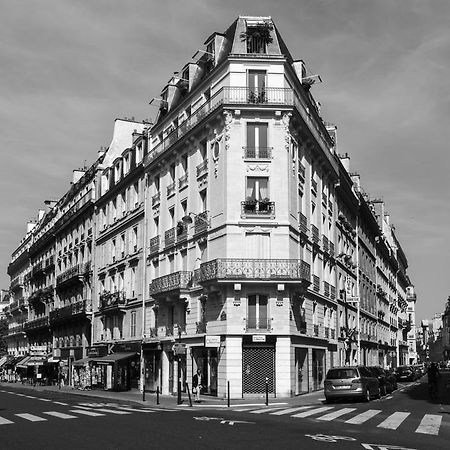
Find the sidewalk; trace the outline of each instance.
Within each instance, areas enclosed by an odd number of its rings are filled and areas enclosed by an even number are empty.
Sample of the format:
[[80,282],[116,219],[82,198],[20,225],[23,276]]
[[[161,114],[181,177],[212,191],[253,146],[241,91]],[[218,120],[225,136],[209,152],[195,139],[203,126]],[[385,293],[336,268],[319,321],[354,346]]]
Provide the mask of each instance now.
[[[137,390],[118,392],[99,390],[80,390],[65,386],[60,389],[56,386],[37,386],[23,385],[20,383],[9,383],[1,382],[0,387],[8,389],[13,389],[28,390],[38,392],[47,392],[64,393],[94,398],[98,401],[109,401],[132,402],[142,406],[166,408],[190,407],[188,394],[182,394],[182,405],[177,405],[177,396],[167,395],[159,395],[159,405],[157,405],[157,394],[145,392],[145,401],[143,401],[142,393]],[[322,390],[290,398],[277,398],[269,397],[269,406],[274,405],[299,406],[315,404],[320,404],[323,397],[323,392]],[[227,399],[207,396],[202,395],[200,403],[195,403],[192,395],[192,407],[200,409],[215,408],[227,408]],[[259,398],[230,399],[230,407],[250,405],[261,406],[265,405],[265,397],[257,397]]]

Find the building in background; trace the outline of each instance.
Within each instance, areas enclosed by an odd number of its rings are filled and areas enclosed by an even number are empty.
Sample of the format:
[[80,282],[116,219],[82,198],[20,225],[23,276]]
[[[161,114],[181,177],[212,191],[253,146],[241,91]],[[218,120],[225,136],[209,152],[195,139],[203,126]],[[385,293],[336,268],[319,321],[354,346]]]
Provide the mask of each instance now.
[[105,389],[127,389],[141,387],[171,395],[186,389],[197,369],[203,373],[203,394],[224,397],[229,383],[232,397],[263,395],[267,384],[270,395],[285,397],[322,389],[327,369],[335,365],[352,364],[395,366],[410,362],[408,310],[411,285],[407,275],[407,259],[382,201],[370,198],[362,189],[359,175],[350,172],[350,158],[337,152],[336,127],[324,122],[311,90],[320,77],[309,75],[304,62],[292,58],[271,18],[241,16],[223,33],[212,33],[193,60],[182,65],[157,97],[159,111],[154,124],[127,119],[116,119],[112,141],[89,170],[75,171],[73,185],[66,195],[44,212],[14,253],[9,269],[14,301],[24,298],[24,312],[9,313],[11,354],[42,349],[69,372],[68,382]]

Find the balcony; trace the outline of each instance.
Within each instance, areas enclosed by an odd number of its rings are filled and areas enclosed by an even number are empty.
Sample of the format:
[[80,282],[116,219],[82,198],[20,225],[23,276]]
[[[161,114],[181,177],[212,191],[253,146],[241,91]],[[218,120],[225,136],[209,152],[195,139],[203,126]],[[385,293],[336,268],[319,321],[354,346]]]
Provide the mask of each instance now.
[[156,236],[151,239],[150,240],[150,247],[149,251],[150,255],[152,255],[158,253],[160,249],[160,235]]
[[176,239],[176,227],[173,227],[165,232],[165,248],[175,245]]
[[272,329],[272,320],[269,318],[262,318],[258,319],[255,317],[247,317],[245,325],[245,328],[246,332],[270,332]]
[[270,259],[248,259],[220,258],[201,264],[197,282],[202,283],[210,281],[227,280],[256,280],[276,282],[283,281],[299,282],[310,285],[310,265],[302,260]]
[[313,244],[318,245],[319,245],[320,241],[319,232],[318,228],[314,225],[311,225],[312,239]]
[[329,339],[330,335],[330,328],[328,327],[324,327],[324,337],[328,339]]
[[203,176],[207,175],[208,171],[208,160],[206,160],[196,166],[197,178],[201,178]]
[[178,183],[178,187],[180,191],[188,186],[188,182],[189,178],[188,179],[188,174],[186,174],[179,178]]
[[127,299],[124,291],[117,291],[112,293],[108,291],[104,291],[100,296],[99,310],[104,313],[110,313],[123,312],[124,307],[127,305]]
[[199,321],[201,322],[196,322],[196,334],[201,334],[206,333],[207,327],[207,322],[205,321]]
[[176,186],[175,182],[171,182],[167,187],[167,197],[169,197],[175,194]]
[[160,204],[160,200],[161,196],[160,192],[159,192],[154,195],[153,195],[151,199],[152,207],[154,207]]
[[301,233],[305,234],[306,236],[308,233],[308,223],[307,218],[304,214],[300,213],[299,214],[299,226]]
[[187,290],[191,286],[192,280],[192,272],[188,271],[179,271],[174,273],[173,273],[154,279],[150,285],[149,291],[150,295],[157,295],[177,291]]
[[42,273],[43,273],[44,268],[44,264],[43,261],[39,261],[41,262],[36,263],[33,265],[31,275],[32,273],[32,277],[34,277]]
[[313,327],[313,335],[317,337],[319,336],[319,326],[318,324],[314,324]]
[[330,298],[334,300],[336,299],[336,289],[335,287],[331,285],[330,288]]
[[19,324],[14,326],[13,326],[8,329],[8,337],[17,336],[15,335],[23,334],[24,332],[24,324]]
[[85,299],[80,301],[76,302],[54,310],[50,312],[49,319],[51,324],[60,323],[71,320],[75,318],[83,317],[87,317],[87,303]]
[[86,262],[88,263],[80,264],[76,265],[68,269],[61,274],[57,276],[56,282],[57,286],[74,281],[81,281],[84,274],[90,271],[90,262]]
[[275,202],[258,200],[247,200],[242,202],[241,203],[241,217],[246,218],[255,216],[264,217],[268,217],[272,219],[275,217]]
[[244,159],[272,159],[272,147],[243,147],[244,151]]
[[19,276],[12,280],[10,286],[10,290],[13,290],[19,287],[22,287],[24,282],[24,280],[23,276]]
[[205,232],[209,229],[210,223],[209,218],[208,211],[205,211],[198,214],[194,217],[194,234],[197,235],[201,233]]
[[324,287],[324,296],[326,297],[330,297],[330,284],[328,282],[324,281],[323,283]]
[[320,290],[320,278],[318,276],[314,275],[312,276],[313,284],[313,289],[315,292],[319,292]]
[[323,249],[323,250],[325,253],[329,253],[329,239],[324,235],[322,235]]
[[24,331],[28,332],[31,331],[35,331],[44,329],[49,327],[49,318],[48,316],[44,316],[39,318],[25,322],[24,325]]
[[334,329],[330,329],[330,338],[334,340],[335,338],[336,340],[336,330]]

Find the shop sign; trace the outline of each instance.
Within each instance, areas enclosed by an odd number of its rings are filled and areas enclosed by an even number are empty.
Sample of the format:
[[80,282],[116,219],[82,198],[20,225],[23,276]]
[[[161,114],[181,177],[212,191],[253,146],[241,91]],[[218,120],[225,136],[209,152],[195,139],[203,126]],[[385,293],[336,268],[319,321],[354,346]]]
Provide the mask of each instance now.
[[96,357],[106,356],[107,354],[107,346],[103,346],[105,345],[101,346],[96,346],[88,347],[87,350],[87,356],[91,358]]
[[266,336],[264,335],[253,335],[252,338],[252,342],[266,342]]
[[113,348],[112,349],[112,353],[121,352],[134,352],[139,353],[141,350],[141,343],[139,342],[128,342],[126,343],[114,344]]
[[221,342],[221,338],[220,335],[206,335],[205,338],[205,347],[211,347],[215,348],[219,347]]
[[30,355],[37,356],[46,356],[47,354],[47,346],[45,345],[42,345],[38,346],[30,346]]
[[175,343],[173,346],[173,351],[175,355],[185,355],[186,353],[186,344],[180,343]]

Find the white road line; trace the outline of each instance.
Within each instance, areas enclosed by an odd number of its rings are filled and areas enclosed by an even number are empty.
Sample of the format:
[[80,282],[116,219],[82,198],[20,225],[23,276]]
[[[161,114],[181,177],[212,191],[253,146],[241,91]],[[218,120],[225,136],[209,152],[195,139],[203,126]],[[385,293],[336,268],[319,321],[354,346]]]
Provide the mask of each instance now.
[[85,415],[95,417],[99,416],[103,416],[106,414],[99,413],[92,411],[85,410],[81,409],[73,409],[75,410],[70,410],[70,412]]
[[128,407],[113,407],[116,409],[123,411],[127,411],[145,413],[151,413],[156,412],[155,410],[145,409],[140,409]]
[[120,415],[131,414],[131,412],[125,411],[116,410],[112,409],[100,408],[96,408],[93,410],[103,412]]
[[25,395],[26,398],[35,399],[36,399],[36,397],[32,396]]
[[361,424],[367,421],[378,414],[382,412],[381,410],[368,410],[346,421],[345,423],[354,424]]
[[42,412],[45,414],[55,417],[63,419],[70,419],[77,418],[77,416],[70,415],[63,413],[55,411],[49,411],[47,412]]
[[9,424],[15,423],[11,421],[2,417],[0,417],[0,425],[4,425]]
[[47,421],[47,419],[37,416],[36,416],[32,414],[24,413],[22,414],[14,414],[17,416],[29,421],[34,422],[43,421]]
[[356,408],[344,408],[337,411],[332,412],[325,415],[317,418],[318,420],[325,421],[330,421],[335,419],[343,415],[347,414],[356,410]]
[[242,412],[254,410],[252,409],[254,408],[250,408],[249,407],[245,408],[233,409],[233,412]]
[[275,407],[273,408],[265,408],[257,410],[251,411],[249,412],[252,414],[262,414],[267,412],[276,411],[281,409],[281,407]]
[[304,412],[299,413],[291,416],[292,417],[301,418],[308,417],[315,414],[318,414],[325,411],[332,409],[334,407],[323,407],[319,408],[315,408],[315,409]]
[[409,412],[396,412],[392,414],[391,414],[388,418],[378,425],[377,426],[378,428],[382,428],[396,430],[401,424],[410,414]]
[[312,408],[314,406],[302,406],[300,407],[290,408],[275,412],[269,413],[272,415],[284,415],[292,413],[298,411]]
[[56,404],[65,406],[69,406],[68,405],[67,403],[54,401],[53,403]]
[[415,432],[425,434],[438,435],[442,419],[442,415],[425,414],[419,426]]
[[47,402],[52,402],[52,400],[47,399],[43,398],[39,398],[39,400]]

